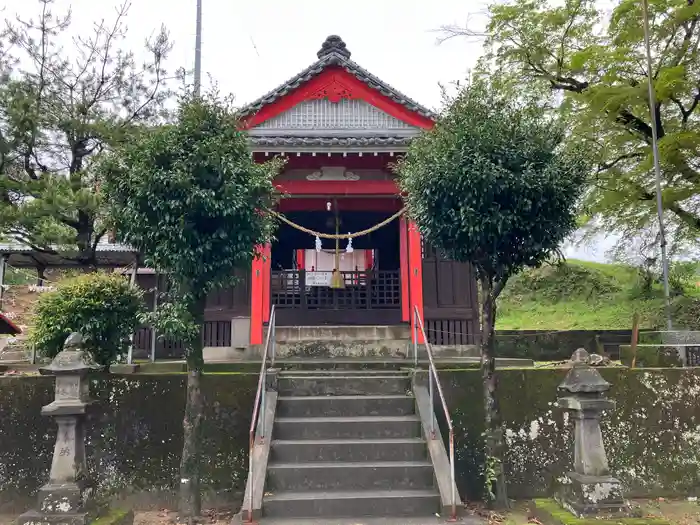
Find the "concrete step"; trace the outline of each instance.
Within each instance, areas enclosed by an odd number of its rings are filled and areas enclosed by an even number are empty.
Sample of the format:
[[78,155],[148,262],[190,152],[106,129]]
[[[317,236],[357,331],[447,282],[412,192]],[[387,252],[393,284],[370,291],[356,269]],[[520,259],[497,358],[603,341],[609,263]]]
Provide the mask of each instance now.
[[[353,377],[400,376],[406,376],[409,371],[400,369],[380,370],[346,369],[332,369],[328,370],[280,370],[280,377],[334,377],[338,376]],[[405,368],[409,368],[409,363],[405,363]]]
[[381,491],[373,490],[342,492],[337,491],[323,492],[310,491],[298,492],[283,492],[266,496],[263,505],[263,515],[270,517],[301,518],[320,517],[318,518],[371,517],[433,516],[440,510],[440,497],[436,490],[425,490]]
[[276,412],[279,417],[344,417],[367,416],[378,416],[382,415],[391,416],[410,415],[415,413],[415,401],[413,397],[405,395],[395,395],[375,396],[365,395],[363,396],[297,396],[279,397]]
[[315,375],[286,375],[279,378],[278,387],[278,393],[282,396],[314,396],[337,395],[371,395],[394,394],[406,394],[410,389],[410,379],[407,374],[403,376],[397,375],[344,375],[319,376]]
[[286,371],[301,371],[318,372],[331,370],[364,371],[375,371],[392,370],[396,371],[403,367],[411,367],[413,362],[405,358],[368,358],[364,359],[354,358],[332,358],[330,359],[309,357],[311,358],[298,358],[276,359],[275,366]]
[[[413,368],[413,362],[412,355],[407,358],[394,358],[390,357],[382,358],[326,358],[318,357],[277,359],[274,366],[288,372],[297,371],[354,370],[358,371],[391,370],[398,370],[402,368]],[[478,369],[480,365],[480,357],[440,357],[435,355],[435,364],[438,369],[473,368]],[[497,369],[532,367],[534,364],[532,359],[508,358],[496,358],[496,365]],[[419,368],[428,368],[428,359],[421,355],[418,364]],[[258,356],[258,360],[252,360],[243,362],[254,364],[253,371],[259,370],[260,362]],[[233,368],[233,370],[240,370],[240,368]]]
[[0,362],[6,362],[10,363],[19,362],[17,363],[28,362],[30,359],[28,351],[19,350],[4,350],[0,352]]
[[273,440],[271,444],[271,461],[284,463],[327,462],[335,461],[342,462],[403,461],[416,461],[425,459],[427,455],[426,442],[421,438],[395,438],[391,439],[355,439],[299,440]]
[[[436,515],[431,517],[388,517],[340,518],[327,518],[320,520],[317,518],[264,518],[259,525],[443,525],[448,522],[443,518]],[[461,518],[458,522],[464,525],[484,525],[485,522],[479,518],[471,516],[467,518]]]
[[285,341],[277,342],[275,346],[276,356],[282,359],[310,357],[321,358],[376,358],[380,357],[401,359],[408,357],[409,347],[409,340],[399,339],[385,339],[377,340],[355,339],[346,341],[324,340],[302,341]]
[[397,462],[380,461],[376,462],[285,463],[270,464],[268,468],[266,490],[274,493],[284,491],[325,491],[342,490],[346,491],[367,490],[400,490],[429,489],[433,487],[433,477],[432,464],[427,461]]
[[349,439],[406,438],[420,437],[421,433],[419,416],[414,415],[406,416],[352,417],[322,417],[300,418],[276,418],[274,426],[274,438],[282,440],[317,439]]
[[409,325],[385,326],[373,326],[353,325],[341,326],[321,325],[319,326],[277,326],[275,332],[275,339],[279,342],[302,342],[335,341],[352,342],[360,340],[381,342],[387,340],[408,340],[412,337]]

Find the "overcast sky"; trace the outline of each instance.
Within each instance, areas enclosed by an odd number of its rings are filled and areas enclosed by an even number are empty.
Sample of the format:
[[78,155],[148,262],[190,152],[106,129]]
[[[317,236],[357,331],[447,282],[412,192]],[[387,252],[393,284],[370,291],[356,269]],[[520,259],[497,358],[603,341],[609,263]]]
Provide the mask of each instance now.
[[[202,72],[205,88],[212,77],[223,93],[233,93],[240,104],[249,102],[271,90],[316,60],[316,53],[327,35],[338,34],[346,43],[354,60],[374,74],[424,105],[435,109],[440,103],[440,85],[464,79],[481,52],[481,42],[453,39],[438,45],[439,26],[452,24],[463,25],[468,21],[473,28],[484,23],[482,0],[354,0],[350,2],[325,2],[318,0],[267,0],[261,1],[203,0]],[[167,64],[169,71],[182,67],[191,70],[193,66],[196,4],[194,0],[133,0],[126,21],[128,28],[127,46],[139,55],[145,38],[157,32],[163,23],[169,31],[174,47]],[[120,0],[55,0],[53,9],[58,15],[72,6],[74,32],[86,33],[100,19],[113,20]],[[5,16],[35,17],[39,8],[38,0],[5,0]],[[585,249],[568,250],[570,256],[599,260],[604,250]]]

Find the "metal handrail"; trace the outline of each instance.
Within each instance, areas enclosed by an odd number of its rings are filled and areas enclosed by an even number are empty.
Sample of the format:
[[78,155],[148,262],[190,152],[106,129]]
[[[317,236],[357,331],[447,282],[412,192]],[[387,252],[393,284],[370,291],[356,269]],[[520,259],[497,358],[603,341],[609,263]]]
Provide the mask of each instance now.
[[457,520],[455,480],[455,453],[454,428],[445,399],[434,362],[432,347],[428,339],[418,307],[414,305],[414,322],[413,331],[414,353],[414,366],[417,370],[418,364],[418,335],[420,330],[426,349],[429,362],[428,370],[429,382],[430,412],[430,434],[431,439],[437,439],[437,433],[435,428],[434,405],[434,391],[436,386],[444,413],[448,428],[449,434],[449,455],[451,486],[451,516],[449,520],[452,522]]
[[276,351],[275,342],[275,305],[272,305],[268,324],[268,329],[262,355],[262,359],[260,372],[249,433],[249,485],[250,489],[249,494],[247,523],[254,523],[253,518],[254,494],[254,451],[256,439],[256,430],[261,445],[263,444],[266,437],[265,417],[267,400],[265,379],[266,375],[268,354],[270,354],[270,368],[274,367]]

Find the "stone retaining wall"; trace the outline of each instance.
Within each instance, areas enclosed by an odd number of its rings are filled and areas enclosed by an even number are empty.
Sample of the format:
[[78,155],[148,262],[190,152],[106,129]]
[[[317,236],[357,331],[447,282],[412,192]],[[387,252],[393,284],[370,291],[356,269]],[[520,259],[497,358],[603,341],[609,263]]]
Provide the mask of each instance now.
[[[502,357],[523,358],[528,358],[540,361],[552,361],[567,360],[576,349],[584,348],[590,353],[606,352],[614,361],[619,358],[619,345],[629,345],[631,340],[631,330],[572,330],[556,331],[534,330],[496,330],[496,354]],[[639,331],[642,335],[648,331]]]
[[[700,456],[700,369],[629,370],[625,369],[602,369],[603,376],[614,385],[609,395],[619,403],[616,409],[602,420],[612,469],[633,494],[690,496],[699,493],[697,474]],[[102,376],[92,380],[92,391],[97,403],[88,430],[88,466],[97,478],[102,495],[130,495],[141,508],[163,506],[172,496],[178,477],[186,378],[183,373],[170,375]],[[499,370],[500,398],[508,445],[507,466],[511,497],[530,497],[548,494],[570,464],[571,428],[561,411],[554,407],[556,388],[567,372],[562,369]],[[31,495],[46,479],[55,432],[53,423],[39,415],[41,406],[53,399],[53,379],[48,377],[0,378],[0,512],[20,512],[33,502]],[[257,379],[256,374],[208,374],[203,381],[206,411],[204,423],[204,483],[206,505],[238,504],[247,473],[248,428]],[[469,499],[481,498],[483,484],[480,473],[483,457],[480,441],[483,417],[480,376],[476,370],[440,371],[457,432],[457,464],[460,492]]]

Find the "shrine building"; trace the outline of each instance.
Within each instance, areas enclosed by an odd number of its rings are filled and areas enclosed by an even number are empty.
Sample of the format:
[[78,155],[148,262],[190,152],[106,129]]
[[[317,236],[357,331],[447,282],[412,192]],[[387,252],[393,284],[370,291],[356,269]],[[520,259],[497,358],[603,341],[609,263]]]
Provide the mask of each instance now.
[[[254,261],[251,277],[250,344],[262,344],[263,326],[268,320],[271,304],[275,304],[277,326],[357,325],[409,325],[416,306],[436,343],[463,344],[474,343],[476,286],[468,266],[445,260],[423,246],[417,229],[401,213],[403,203],[391,165],[406,152],[412,138],[433,125],[435,114],[356,64],[344,42],[337,36],[330,36],[323,43],[313,64],[244,109],[243,127],[248,131],[254,158],[262,162],[274,156],[284,156],[288,161],[275,183],[284,195],[277,209],[284,218],[272,244],[263,248],[266,257]],[[370,231],[349,241],[318,238],[311,233],[345,234]]]
[[[468,265],[450,261],[423,244],[419,232],[402,214],[403,203],[392,166],[407,150],[412,138],[433,126],[435,114],[355,63],[345,43],[336,35],[324,40],[315,62],[290,79],[244,108],[241,126],[248,132],[253,158],[262,162],[281,155],[287,162],[274,182],[283,194],[276,209],[282,219],[274,242],[259,249],[266,255],[255,260],[236,287],[214,291],[207,300],[203,332],[205,347],[240,347],[262,344],[272,305],[276,305],[276,327],[345,326],[402,326],[410,338],[414,309],[418,308],[429,339],[435,345],[465,345],[477,343],[476,283]],[[134,336],[135,357],[181,358],[182,344],[158,337],[150,327],[143,326]],[[146,301],[157,309],[157,290],[164,290],[166,279],[142,267],[132,276],[146,291]],[[105,266],[123,267],[133,260],[133,251],[119,245],[99,244],[97,254]],[[15,266],[30,266],[37,255],[26,256],[16,249],[3,255]],[[325,239],[317,234],[356,234],[352,239]]]

